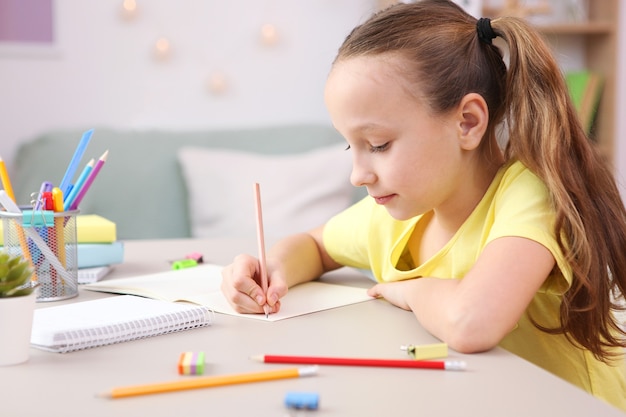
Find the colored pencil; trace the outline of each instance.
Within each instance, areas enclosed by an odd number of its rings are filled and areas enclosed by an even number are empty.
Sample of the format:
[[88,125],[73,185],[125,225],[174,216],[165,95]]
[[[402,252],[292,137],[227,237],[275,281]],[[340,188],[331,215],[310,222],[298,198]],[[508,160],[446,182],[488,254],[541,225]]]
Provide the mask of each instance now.
[[[29,263],[33,271],[32,281],[37,281],[37,275],[34,263],[33,263],[30,250],[21,225],[16,224],[15,226],[22,251],[22,255]],[[3,188],[7,196],[8,196],[15,204],[16,200],[8,172],[5,165],[4,160],[0,156],[0,180],[2,183]]]
[[387,367],[416,368],[428,369],[453,370],[465,370],[466,366],[465,362],[456,360],[434,361],[395,359],[352,358],[338,357],[320,357],[298,356],[272,355],[257,355],[250,358],[259,362],[270,363],[297,364],[331,365],[340,366],[354,366]]
[[[262,212],[260,190],[260,185],[255,182],[254,187],[255,204],[256,214],[257,235],[259,255],[261,284],[264,295],[267,296],[268,282],[266,263],[264,236]],[[266,318],[268,318],[270,309],[269,305],[266,303],[263,307]]]
[[[38,233],[35,228],[31,227],[22,228],[22,227],[16,224],[15,227],[17,227],[31,239],[37,247],[41,249],[42,253],[49,262],[53,266],[52,270],[56,273],[56,271],[61,271],[63,277],[68,280],[69,284],[75,289],[76,285],[71,279],[71,275],[64,269],[48,245]],[[20,209],[8,196],[5,190],[0,190],[0,205],[9,213],[20,214],[22,213]],[[36,282],[34,276],[31,281]]]
[[[66,253],[65,249],[64,226],[64,218],[56,215],[54,217],[54,227],[56,243],[55,247],[57,256],[63,267],[66,267]],[[59,187],[53,187],[52,193],[53,201],[53,211],[58,213],[63,211],[63,194]]]
[[99,159],[96,163],[94,167],[89,176],[81,188],[73,202],[70,207],[70,210],[74,210],[77,209],[80,203],[87,192],[91,186],[98,174],[101,169],[106,162],[108,155],[108,149]]
[[65,173],[59,186],[60,189],[63,193],[63,195],[67,195],[69,190],[70,185],[76,170],[84,153],[86,148],[90,141],[94,130],[90,129],[84,133],[67,168]]
[[0,155],[0,178],[3,187],[7,194],[14,202],[16,201],[14,193],[8,172],[4,161]]
[[53,184],[51,182],[45,181],[41,184],[40,188],[34,208],[36,210],[34,211],[41,210],[44,205],[43,197],[45,192],[51,192],[53,188]]
[[193,389],[205,388],[247,383],[266,381],[315,375],[318,371],[318,367],[312,366],[307,367],[283,369],[250,373],[183,379],[160,383],[130,386],[114,388],[108,392],[98,394],[99,397],[112,398],[116,398],[170,392]]
[[64,195],[63,206],[63,210],[66,211],[70,210],[70,208],[87,179],[94,167],[95,162],[93,157],[86,165],[74,185],[71,189],[68,195]]

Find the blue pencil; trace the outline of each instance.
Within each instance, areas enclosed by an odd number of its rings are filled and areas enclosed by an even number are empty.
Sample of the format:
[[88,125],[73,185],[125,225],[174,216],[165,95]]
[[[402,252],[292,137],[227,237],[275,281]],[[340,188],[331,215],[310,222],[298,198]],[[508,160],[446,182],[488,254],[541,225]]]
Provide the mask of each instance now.
[[70,191],[68,196],[64,199],[63,204],[63,210],[68,211],[75,200],[77,196],[91,172],[94,166],[95,162],[93,157],[85,167],[79,177],[76,183]]
[[61,182],[59,187],[63,194],[63,195],[67,195],[69,191],[68,189],[70,185],[81,159],[90,140],[92,136],[94,130],[90,129],[84,133],[78,145],[67,169]]

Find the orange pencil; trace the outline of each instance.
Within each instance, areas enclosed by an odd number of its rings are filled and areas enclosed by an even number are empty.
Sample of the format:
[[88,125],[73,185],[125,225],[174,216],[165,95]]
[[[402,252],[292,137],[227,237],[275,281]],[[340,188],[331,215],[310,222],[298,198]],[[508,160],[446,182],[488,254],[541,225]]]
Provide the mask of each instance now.
[[249,383],[315,375],[318,370],[318,366],[308,366],[300,368],[292,368],[251,373],[215,376],[187,379],[183,379],[167,382],[114,388],[111,391],[99,394],[97,396],[111,399],[134,396],[170,392],[193,389],[205,388],[246,383]]

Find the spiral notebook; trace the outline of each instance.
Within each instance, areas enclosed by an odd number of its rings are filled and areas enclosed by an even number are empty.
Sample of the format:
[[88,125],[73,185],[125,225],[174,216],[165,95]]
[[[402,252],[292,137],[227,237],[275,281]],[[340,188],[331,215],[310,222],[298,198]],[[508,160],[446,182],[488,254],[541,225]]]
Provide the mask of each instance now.
[[62,353],[128,341],[206,326],[212,324],[212,311],[199,305],[169,302],[128,295],[121,295],[106,298],[37,309],[35,311],[31,336],[31,346],[44,350]]

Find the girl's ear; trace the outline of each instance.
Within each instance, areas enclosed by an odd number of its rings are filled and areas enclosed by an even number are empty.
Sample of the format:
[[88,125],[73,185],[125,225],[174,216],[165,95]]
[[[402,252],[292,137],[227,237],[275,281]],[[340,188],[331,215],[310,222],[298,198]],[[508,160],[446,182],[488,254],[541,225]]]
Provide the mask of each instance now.
[[473,150],[478,147],[487,129],[489,113],[486,102],[480,94],[474,93],[469,93],[462,98],[458,107],[458,111],[457,115],[458,119],[459,141],[461,148],[465,150]]

